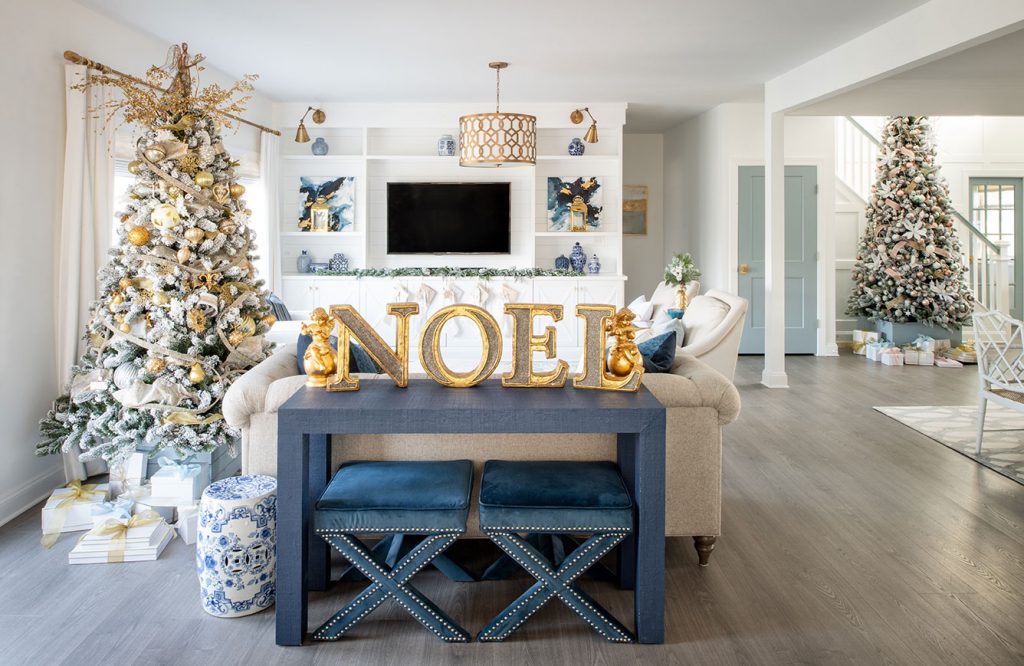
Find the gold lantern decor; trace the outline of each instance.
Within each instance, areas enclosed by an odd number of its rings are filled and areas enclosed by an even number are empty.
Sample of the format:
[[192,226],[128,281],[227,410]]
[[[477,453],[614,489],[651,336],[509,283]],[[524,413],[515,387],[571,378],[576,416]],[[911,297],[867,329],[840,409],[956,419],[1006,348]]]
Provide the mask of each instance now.
[[581,196],[578,195],[573,198],[569,208],[569,230],[572,232],[587,232],[588,211],[588,207]]
[[466,115],[459,118],[460,130],[460,167],[491,167],[536,165],[536,117],[528,114],[500,112],[500,71],[508,66],[508,62],[490,62],[488,66],[496,71],[496,112]]
[[325,198],[321,196],[317,198],[315,203],[310,206],[310,220],[311,226],[310,228],[312,232],[328,232],[330,229],[330,207]]

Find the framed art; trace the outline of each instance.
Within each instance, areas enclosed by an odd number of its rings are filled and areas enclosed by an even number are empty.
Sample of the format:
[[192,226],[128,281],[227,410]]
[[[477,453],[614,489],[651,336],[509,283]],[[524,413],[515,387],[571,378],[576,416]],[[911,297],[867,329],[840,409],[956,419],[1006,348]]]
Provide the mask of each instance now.
[[647,235],[647,213],[648,187],[644,185],[624,185],[623,190],[623,206],[622,215],[623,233],[630,235]]
[[354,215],[355,176],[347,176],[324,178],[300,176],[300,199],[301,205],[298,226],[301,231],[312,231],[311,208],[321,196],[329,207],[328,231],[335,232],[353,229]]
[[[600,179],[596,177],[547,177],[547,215],[549,231],[594,230],[600,228],[603,197],[603,193]],[[571,228],[571,219],[582,220],[581,227]]]

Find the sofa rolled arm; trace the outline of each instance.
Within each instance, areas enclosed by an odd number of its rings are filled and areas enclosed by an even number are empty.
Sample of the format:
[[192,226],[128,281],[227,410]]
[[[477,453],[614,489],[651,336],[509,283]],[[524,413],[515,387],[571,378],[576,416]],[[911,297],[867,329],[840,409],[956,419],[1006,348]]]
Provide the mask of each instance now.
[[222,411],[226,422],[233,427],[248,427],[251,415],[265,411],[265,401],[270,385],[280,379],[299,374],[296,362],[296,344],[290,343],[278,346],[270,356],[237,379],[229,388],[224,397]]
[[711,367],[686,352],[678,350],[671,371],[667,373],[646,373],[643,378],[643,383],[665,407],[710,407],[717,411],[719,425],[726,425],[736,420],[740,410],[740,397],[737,389],[726,377]]

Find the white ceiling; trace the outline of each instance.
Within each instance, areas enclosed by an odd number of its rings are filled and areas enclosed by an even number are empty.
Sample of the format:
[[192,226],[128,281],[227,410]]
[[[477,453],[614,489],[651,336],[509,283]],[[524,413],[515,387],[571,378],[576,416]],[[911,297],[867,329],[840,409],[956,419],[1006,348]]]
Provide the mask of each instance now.
[[903,72],[799,109],[793,113],[815,115],[1023,115],[1024,109],[1024,28],[1006,35]]
[[318,0],[181,0],[157,3],[134,0],[79,0],[84,5],[169,42],[188,41],[192,52],[203,52],[212,64],[230,74],[258,73],[260,92],[278,101],[317,102],[479,102],[493,99],[493,73],[485,65],[498,58],[512,63],[503,76],[503,99],[508,101],[589,103],[628,102],[628,130],[636,132],[665,130],[688,116],[727,101],[761,99],[762,82],[922,4],[924,0],[602,0],[571,2],[520,0],[498,2],[479,0],[380,0],[373,2]]

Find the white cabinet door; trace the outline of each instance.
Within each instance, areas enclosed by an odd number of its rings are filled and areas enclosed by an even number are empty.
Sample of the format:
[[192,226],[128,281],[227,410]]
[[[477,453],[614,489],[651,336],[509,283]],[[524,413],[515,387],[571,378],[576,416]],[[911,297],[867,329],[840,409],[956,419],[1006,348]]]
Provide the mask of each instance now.
[[293,318],[306,318],[309,312],[318,306],[315,279],[282,279],[281,297]]
[[[539,304],[554,304],[563,306],[563,319],[555,324],[557,335],[556,343],[558,348],[579,346],[579,340],[577,319],[575,313],[575,307],[579,301],[577,293],[577,280],[535,280],[533,288],[533,302]],[[534,327],[540,330],[549,325],[546,319],[539,319]]]
[[360,310],[359,287],[355,280],[328,280],[319,281],[315,286],[315,291],[317,295],[318,305],[329,311],[330,307],[336,305],[351,305],[358,311]]
[[578,303],[612,305],[618,309],[624,305],[624,286],[621,280],[603,280],[592,278],[581,278],[578,282]]
[[[387,304],[399,302],[413,302],[417,299],[415,292],[419,287],[419,280],[390,280],[366,279],[358,281],[360,301],[358,310],[361,315],[380,336],[390,345],[395,345],[396,317],[387,314]],[[418,325],[419,317],[411,317],[410,345],[414,347],[418,345]]]

